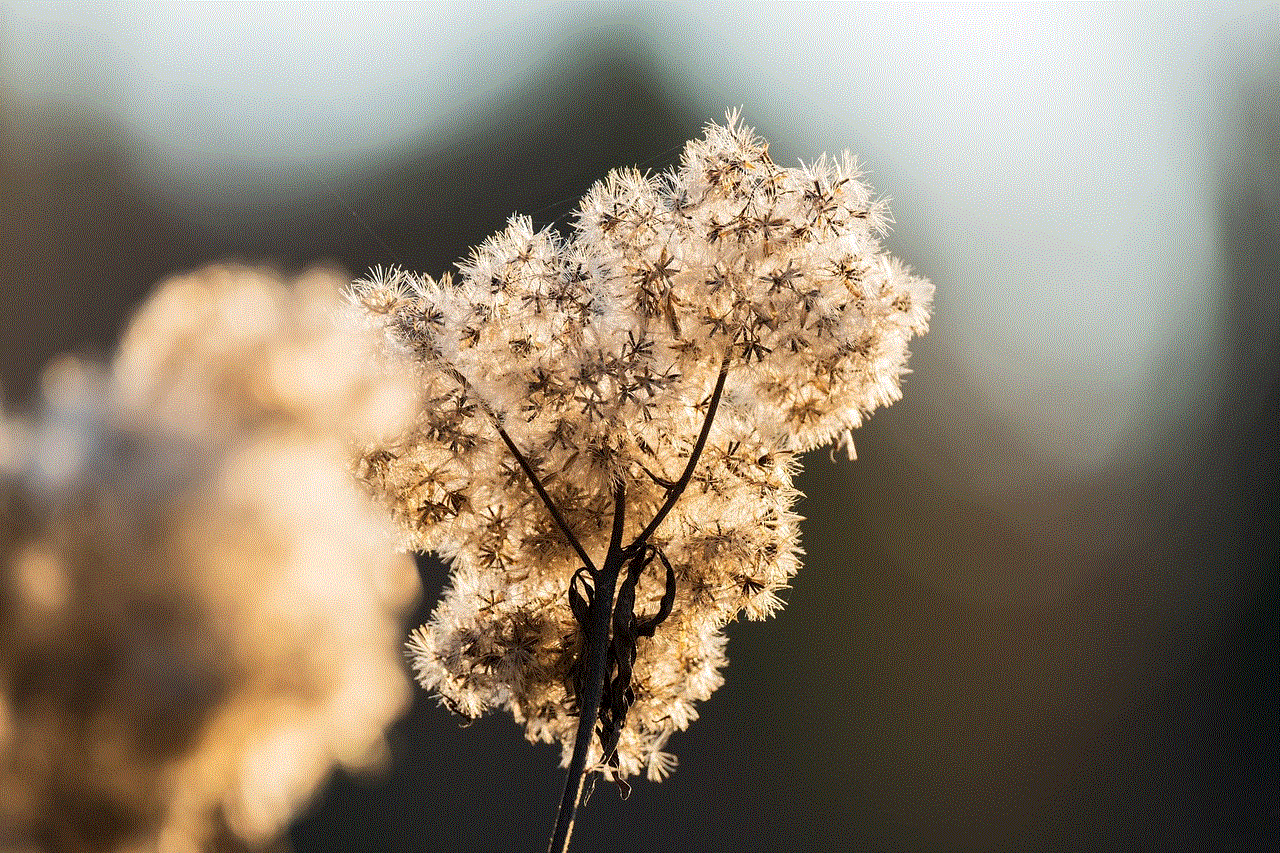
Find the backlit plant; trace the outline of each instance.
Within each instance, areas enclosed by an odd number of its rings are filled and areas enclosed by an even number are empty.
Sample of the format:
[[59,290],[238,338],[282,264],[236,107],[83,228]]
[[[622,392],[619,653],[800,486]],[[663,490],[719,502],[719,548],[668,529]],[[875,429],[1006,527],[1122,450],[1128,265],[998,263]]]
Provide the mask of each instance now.
[[793,477],[803,452],[834,443],[852,452],[851,432],[870,411],[898,399],[911,337],[926,332],[933,287],[883,251],[879,238],[890,220],[848,155],[787,169],[772,162],[766,144],[733,115],[686,146],[678,169],[650,176],[631,169],[612,172],[585,195],[567,238],[518,216],[449,274],[436,279],[396,270],[378,272],[352,289],[353,303],[385,331],[391,354],[412,362],[425,402],[412,430],[364,449],[359,475],[391,504],[404,532],[404,545],[437,553],[452,565],[450,589],[409,643],[418,680],[455,711],[471,718],[494,706],[508,708],[532,740],[560,742],[569,771],[551,850],[566,850],[576,808],[597,775],[619,783],[640,772],[660,780],[676,763],[663,747],[721,682],[726,624],[741,614],[757,620],[773,613],[800,563]]

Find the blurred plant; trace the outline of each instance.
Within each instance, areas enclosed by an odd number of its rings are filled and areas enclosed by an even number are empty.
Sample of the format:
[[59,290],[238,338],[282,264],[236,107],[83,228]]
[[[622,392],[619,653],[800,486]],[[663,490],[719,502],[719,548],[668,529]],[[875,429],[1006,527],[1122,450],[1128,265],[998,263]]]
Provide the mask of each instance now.
[[0,423],[0,848],[71,851],[240,849],[268,844],[336,764],[359,769],[381,758],[383,728],[406,706],[408,689],[399,658],[399,616],[418,594],[412,561],[395,552],[384,514],[350,477],[350,445],[402,427],[417,392],[377,366],[368,334],[344,315],[335,273],[316,272],[290,284],[263,270],[218,266],[165,284],[133,320],[109,375],[70,360],[47,373],[41,418]]
[[799,453],[836,441],[853,453],[850,432],[871,411],[898,398],[910,337],[926,332],[933,287],[883,252],[877,239],[889,220],[848,155],[787,169],[772,163],[765,144],[732,115],[686,147],[679,169],[658,175],[616,170],[586,193],[568,239],[516,217],[461,265],[459,280],[380,271],[353,288],[353,300],[389,334],[390,350],[414,362],[427,401],[413,430],[364,454],[360,474],[393,505],[409,546],[434,551],[452,563],[451,587],[411,644],[418,679],[455,711],[472,718],[493,705],[508,707],[531,740],[560,741],[569,770],[551,850],[566,850],[576,809],[598,774],[618,781],[642,771],[660,780],[676,763],[662,747],[697,715],[694,705],[720,685],[726,622],[770,615],[798,565],[798,517],[791,511]]

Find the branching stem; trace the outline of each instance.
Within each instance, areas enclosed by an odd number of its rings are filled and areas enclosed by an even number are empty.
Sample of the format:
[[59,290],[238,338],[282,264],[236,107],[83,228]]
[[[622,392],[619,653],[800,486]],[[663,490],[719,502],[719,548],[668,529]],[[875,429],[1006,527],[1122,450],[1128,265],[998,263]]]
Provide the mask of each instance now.
[[610,627],[617,581],[624,562],[621,542],[625,520],[625,487],[620,483],[614,487],[614,514],[609,551],[601,569],[595,576],[594,592],[583,629],[582,660],[584,675],[579,702],[579,721],[574,746],[550,846],[550,853],[566,853],[587,778],[587,761],[595,731],[609,670]]
[[[649,538],[670,512],[691,480],[710,433],[722,394],[731,356],[725,354],[701,429],[681,477],[669,487],[664,503],[643,531],[625,549],[621,545],[625,524],[625,490],[621,482],[614,487],[614,516],[608,553],[599,572],[593,571],[594,591],[585,622],[582,626],[583,640],[581,649],[583,674],[579,698],[579,723],[549,853],[567,853],[576,815],[588,779],[587,760],[594,737],[610,667],[611,624],[614,618],[614,602],[619,576],[626,562],[642,553]],[[499,433],[525,469],[540,495],[568,535],[567,527],[526,461],[521,457],[506,433],[499,426]],[[578,548],[579,556],[586,560],[582,550]]]

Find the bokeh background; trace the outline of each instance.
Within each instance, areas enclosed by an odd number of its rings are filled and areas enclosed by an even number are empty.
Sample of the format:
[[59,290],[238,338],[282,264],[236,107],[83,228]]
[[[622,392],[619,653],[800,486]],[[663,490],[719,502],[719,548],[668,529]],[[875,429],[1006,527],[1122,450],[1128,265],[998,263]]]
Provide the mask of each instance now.
[[[562,228],[587,186],[614,166],[667,167],[705,122],[739,105],[782,164],[847,147],[858,155],[898,221],[888,244],[938,286],[933,330],[914,349],[904,400],[860,429],[856,463],[814,454],[801,481],[807,561],[777,620],[732,626],[727,681],[690,730],[672,739],[680,770],[663,784],[640,783],[627,803],[602,786],[578,823],[582,851],[932,851],[1224,849],[1277,832],[1277,386],[1280,322],[1280,4],[1011,6],[500,4],[452,5],[0,5],[0,365],[7,408],[23,409],[47,360],[63,352],[108,354],[130,311],[162,277],[228,257],[294,269],[324,260],[358,273],[377,263],[439,273],[517,211]],[[562,779],[553,748],[526,744],[509,718],[494,714],[466,729],[423,694],[392,731],[393,765],[377,778],[334,777],[287,837],[295,851],[534,850],[546,844]],[[424,619],[446,572],[423,558]]]

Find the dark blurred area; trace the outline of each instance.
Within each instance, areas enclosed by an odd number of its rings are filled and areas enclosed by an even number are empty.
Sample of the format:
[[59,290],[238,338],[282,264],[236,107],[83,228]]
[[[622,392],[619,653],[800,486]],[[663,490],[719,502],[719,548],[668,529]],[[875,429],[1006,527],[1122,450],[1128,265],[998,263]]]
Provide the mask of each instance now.
[[[1277,555],[1277,294],[1280,283],[1280,79],[1241,73],[1227,136],[1239,141],[1211,207],[1221,253],[1216,287],[1222,340],[1192,411],[1181,421],[1134,424],[1154,446],[1079,475],[1045,459],[1014,430],[946,329],[948,293],[949,275],[964,258],[926,254],[931,243],[901,218],[891,245],[933,279],[940,293],[934,331],[915,346],[904,399],[859,430],[856,463],[814,455],[801,481],[806,561],[782,614],[770,623],[732,626],[726,681],[691,728],[672,739],[680,769],[663,784],[639,783],[627,803],[601,785],[578,822],[577,847],[583,851],[1022,850],[1239,849],[1276,833],[1278,820]],[[441,272],[517,211],[564,227],[577,197],[611,167],[666,167],[709,118],[705,95],[678,88],[625,27],[595,30],[548,69],[390,157],[363,161],[298,205],[242,208],[211,187],[212,216],[178,212],[136,179],[127,164],[130,139],[86,105],[49,107],[0,94],[0,271],[4,397],[11,410],[30,398],[43,365],[63,351],[109,352],[127,316],[159,279],[215,260],[237,258],[294,268],[325,259],[359,274],[378,263]],[[494,713],[466,729],[420,690],[412,711],[392,731],[393,767],[375,779],[338,775],[289,833],[295,850],[517,850],[543,847],[562,779],[553,748],[527,745],[507,715]],[[1017,473],[1016,488],[991,491],[973,470],[988,458]],[[427,602],[411,624],[423,621],[446,578],[442,566],[423,558]],[[759,125],[762,136],[788,146],[788,127]]]

